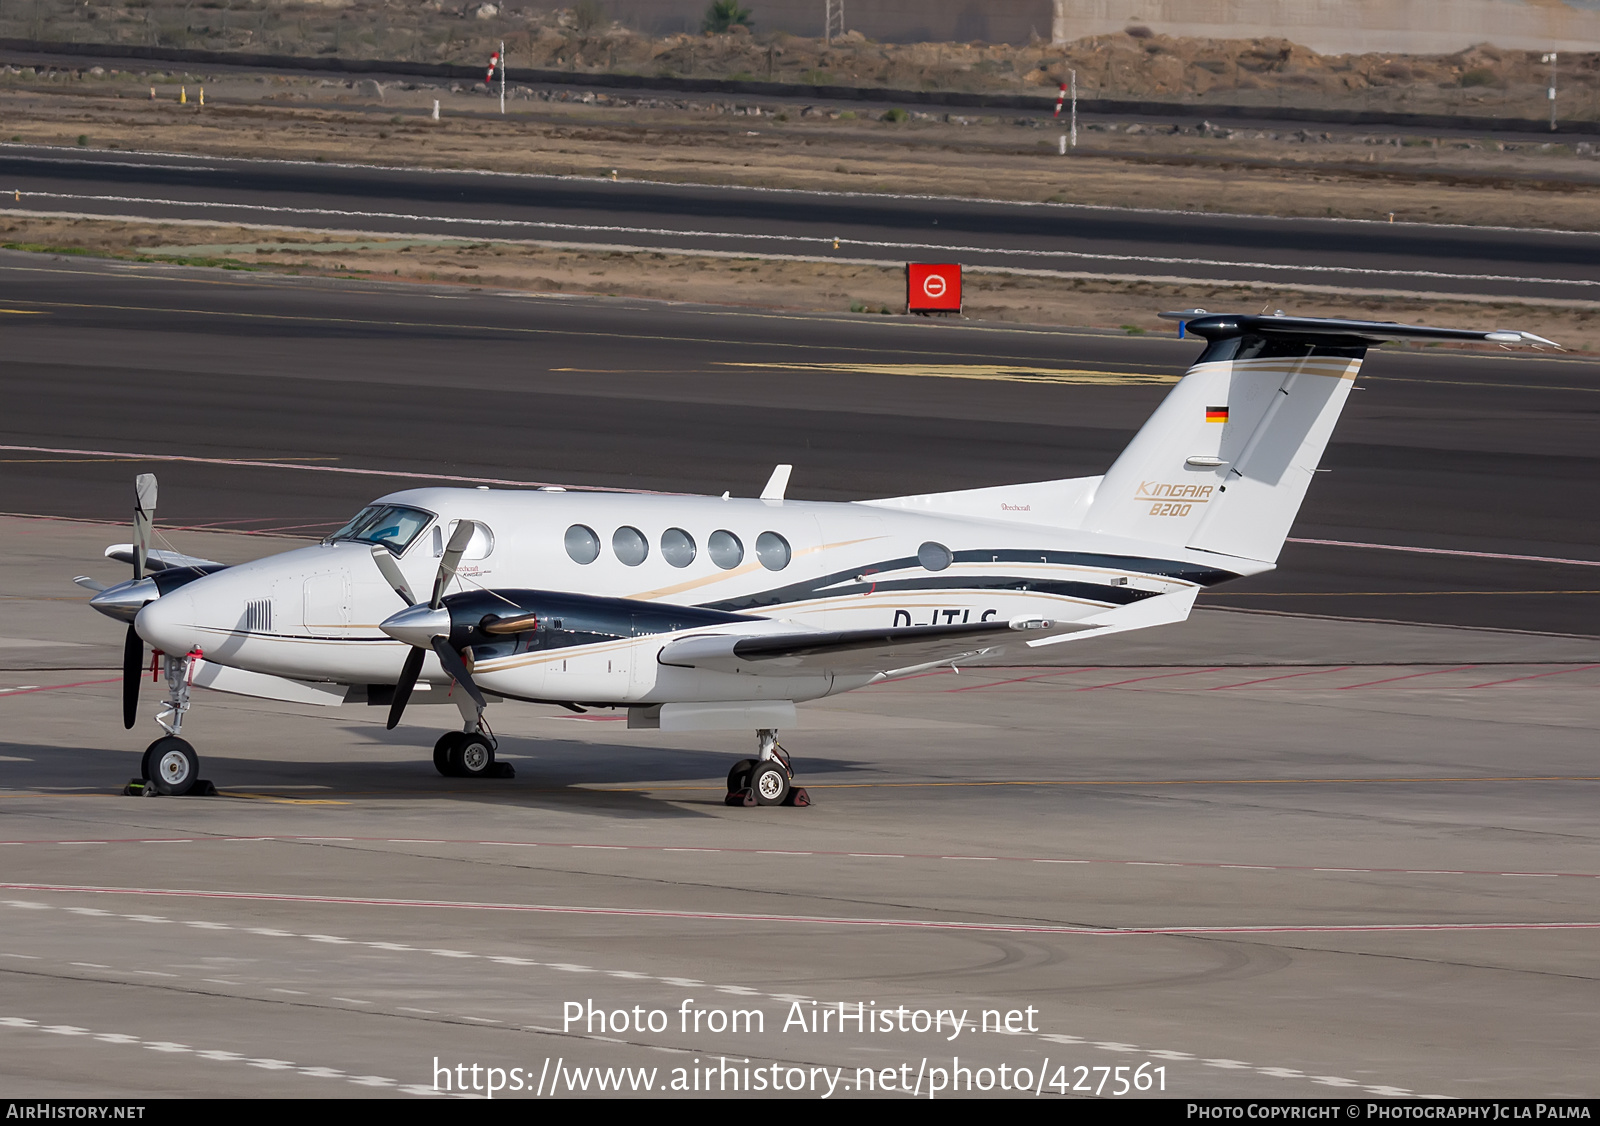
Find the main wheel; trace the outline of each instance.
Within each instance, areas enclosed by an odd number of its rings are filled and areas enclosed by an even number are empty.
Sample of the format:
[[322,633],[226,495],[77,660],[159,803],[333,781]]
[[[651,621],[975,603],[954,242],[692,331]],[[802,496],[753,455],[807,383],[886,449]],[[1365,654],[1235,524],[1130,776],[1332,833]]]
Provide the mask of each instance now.
[[146,758],[149,763],[149,777],[159,793],[167,795],[183,795],[190,791],[198,778],[198,757],[192,746],[186,741],[180,738],[169,736],[158,740],[146,751]]
[[756,764],[756,760],[747,758],[736,762],[728,774],[727,787],[729,793],[735,793],[750,786],[750,774]]
[[480,734],[462,734],[450,749],[449,762],[453,774],[460,777],[477,778],[491,776],[495,762],[493,746],[487,738]]
[[464,737],[464,732],[450,731],[441,736],[435,745],[433,753],[433,762],[439,774],[446,777],[457,776],[451,765],[451,753],[456,743]]
[[788,796],[791,784],[788,773],[779,763],[769,760],[757,764],[751,771],[749,786],[758,805],[781,805]]

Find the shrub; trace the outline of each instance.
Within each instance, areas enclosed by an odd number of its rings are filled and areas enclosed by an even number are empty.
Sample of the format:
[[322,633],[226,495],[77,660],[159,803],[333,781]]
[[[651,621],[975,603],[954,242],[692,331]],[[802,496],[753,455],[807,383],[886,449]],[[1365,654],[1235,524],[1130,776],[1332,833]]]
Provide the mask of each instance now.
[[1476,68],[1462,74],[1459,81],[1461,87],[1468,88],[1493,86],[1496,82],[1496,76],[1493,71],[1487,68]]
[[749,9],[740,7],[737,0],[713,0],[704,17],[703,30],[714,33],[727,33],[735,26],[743,26],[747,28],[751,26],[751,13]]
[[902,123],[910,120],[910,114],[905,110],[897,107],[888,109],[881,115],[880,120],[885,122],[894,123]]

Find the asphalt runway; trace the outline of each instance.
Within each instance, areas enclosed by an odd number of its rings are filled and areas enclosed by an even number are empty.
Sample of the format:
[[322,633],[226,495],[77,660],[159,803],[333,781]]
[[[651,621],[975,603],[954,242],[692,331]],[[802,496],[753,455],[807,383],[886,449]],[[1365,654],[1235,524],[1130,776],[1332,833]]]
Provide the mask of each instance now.
[[[1192,341],[865,316],[818,316],[232,274],[0,254],[0,384],[7,406],[0,428],[4,510],[126,523],[133,474],[154,469],[162,481],[160,524],[323,535],[375,495],[438,478],[707,493],[756,493],[776,462],[795,464],[791,495],[809,499],[861,499],[1103,472],[1198,351]],[[1203,605],[1595,636],[1600,529],[1584,515],[1600,506],[1592,433],[1600,373],[1593,361],[1572,356],[1382,350],[1371,356],[1276,572],[1212,590]]]
[[[1497,632],[1204,612],[1141,643],[1189,664],[1104,665],[1114,649],[1084,650],[1078,667],[944,671],[806,706],[785,741],[817,803],[806,809],[724,807],[721,780],[744,735],[630,732],[612,718],[506,705],[493,718],[516,779],[471,784],[437,777],[428,758],[441,710],[417,707],[390,733],[378,708],[314,709],[199,691],[186,728],[222,797],[144,799],[118,795],[154,725],[122,731],[114,675],[0,671],[0,1084],[11,1097],[401,1097],[501,1084],[500,1097],[673,1093],[769,1098],[774,1077],[791,1097],[1506,1098],[1595,1097],[1596,986],[1595,643]],[[117,640],[118,626],[54,591],[106,529],[70,521],[5,518],[7,634],[25,617],[35,652]],[[192,538],[225,559],[276,548],[282,541],[211,532]],[[888,1021],[840,1028],[839,1004]]]
[[14,194],[12,210],[241,222],[470,238],[501,237],[593,245],[732,253],[783,254],[894,262],[955,260],[967,265],[1186,280],[1336,286],[1352,289],[1591,301],[1600,293],[1600,234],[1241,216],[799,191],[368,167],[85,150],[0,144],[0,194]]

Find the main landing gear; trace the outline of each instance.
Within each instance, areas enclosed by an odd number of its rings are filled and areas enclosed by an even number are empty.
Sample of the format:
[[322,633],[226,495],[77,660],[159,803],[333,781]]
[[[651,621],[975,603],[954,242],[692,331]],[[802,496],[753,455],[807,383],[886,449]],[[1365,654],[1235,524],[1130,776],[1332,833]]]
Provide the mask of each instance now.
[[742,759],[735,763],[728,776],[725,804],[749,807],[781,805],[804,807],[812,803],[806,788],[792,785],[794,772],[788,756],[778,743],[776,729],[759,729],[756,733],[758,745],[758,758]]
[[446,777],[481,778],[511,778],[515,776],[514,768],[508,763],[495,761],[498,742],[483,716],[483,708],[473,709],[470,701],[458,701],[465,724],[464,730],[447,732],[436,742],[433,754],[434,765],[440,774]]
[[190,706],[190,681],[194,662],[202,656],[199,650],[180,656],[156,652],[153,657],[165,675],[168,694],[155,720],[168,733],[150,744],[142,756],[140,778],[129,782],[124,794],[181,796],[189,794],[212,796],[217,793],[212,783],[199,777],[199,760],[193,746],[180,736],[183,719]]

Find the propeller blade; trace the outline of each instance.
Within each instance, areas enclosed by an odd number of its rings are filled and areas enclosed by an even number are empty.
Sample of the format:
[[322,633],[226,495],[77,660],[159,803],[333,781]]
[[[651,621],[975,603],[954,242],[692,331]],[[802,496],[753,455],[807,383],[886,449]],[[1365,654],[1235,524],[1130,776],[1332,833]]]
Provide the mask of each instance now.
[[73,582],[79,586],[97,593],[102,592],[107,589],[107,584],[88,576],[79,575],[73,578]]
[[446,637],[434,637],[431,647],[438,656],[442,666],[467,692],[480,708],[487,706],[486,701],[473,680],[471,674],[460,656],[449,644]]
[[135,481],[135,495],[133,562],[135,580],[143,578],[149,550],[158,493],[156,477],[152,474],[139,474]]
[[125,729],[131,729],[135,726],[140,682],[142,676],[144,649],[143,642],[132,623],[130,623],[125,638],[123,665],[123,683],[122,687],[123,717]]
[[407,606],[413,605],[417,600],[393,556],[387,548],[380,544],[373,544],[371,552],[375,563],[385,579]]
[[437,609],[441,606],[445,588],[454,577],[461,558],[478,526],[474,521],[460,519],[441,557],[438,571],[429,605],[433,609]]
[[412,648],[408,654],[393,696],[386,727],[391,730],[397,726],[408,702],[420,673],[427,652],[418,648]]

